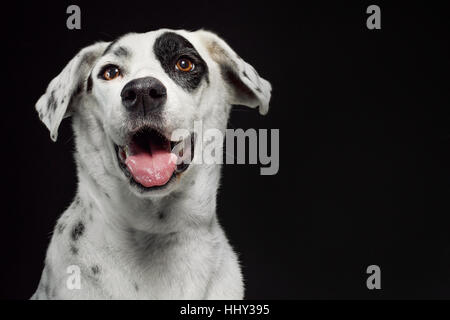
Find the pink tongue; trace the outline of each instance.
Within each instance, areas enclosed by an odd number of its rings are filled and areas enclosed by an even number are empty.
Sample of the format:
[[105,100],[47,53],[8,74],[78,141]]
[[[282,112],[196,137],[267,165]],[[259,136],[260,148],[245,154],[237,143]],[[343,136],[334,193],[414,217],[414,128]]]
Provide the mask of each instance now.
[[136,182],[137,182],[146,187],[160,186],[166,184],[172,176],[176,166],[177,155],[170,153],[170,142],[163,146],[150,141],[150,151],[143,149],[136,144],[130,144],[130,153],[131,155],[126,158],[125,163]]

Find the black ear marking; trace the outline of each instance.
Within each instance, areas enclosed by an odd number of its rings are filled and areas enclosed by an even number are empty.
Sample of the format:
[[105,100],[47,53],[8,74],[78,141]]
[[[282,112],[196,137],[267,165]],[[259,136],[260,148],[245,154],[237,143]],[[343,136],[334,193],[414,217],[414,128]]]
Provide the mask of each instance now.
[[55,96],[55,90],[52,90],[50,96],[48,100],[47,109],[48,112],[50,112],[54,113],[56,110],[57,106],[57,102]]

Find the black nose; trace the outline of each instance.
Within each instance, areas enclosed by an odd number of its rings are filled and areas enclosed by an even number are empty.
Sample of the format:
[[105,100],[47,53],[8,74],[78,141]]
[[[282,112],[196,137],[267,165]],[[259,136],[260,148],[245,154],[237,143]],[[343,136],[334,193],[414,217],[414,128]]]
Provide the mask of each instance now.
[[167,92],[165,86],[157,79],[153,77],[145,77],[141,78],[135,79],[127,83],[122,90],[121,95],[123,105],[130,111],[137,112],[143,112],[144,116],[147,113],[161,109],[167,99]]

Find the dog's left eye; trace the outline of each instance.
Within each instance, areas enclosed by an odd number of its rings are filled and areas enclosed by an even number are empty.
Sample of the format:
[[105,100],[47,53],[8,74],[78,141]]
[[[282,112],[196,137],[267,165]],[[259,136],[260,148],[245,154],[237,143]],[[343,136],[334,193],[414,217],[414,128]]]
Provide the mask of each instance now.
[[195,66],[191,60],[187,58],[181,58],[177,61],[176,66],[176,68],[181,71],[186,72],[192,71],[193,70]]
[[112,80],[116,78],[121,75],[121,71],[120,71],[119,67],[118,67],[114,65],[110,65],[105,67],[104,67],[101,73],[101,77],[105,80]]

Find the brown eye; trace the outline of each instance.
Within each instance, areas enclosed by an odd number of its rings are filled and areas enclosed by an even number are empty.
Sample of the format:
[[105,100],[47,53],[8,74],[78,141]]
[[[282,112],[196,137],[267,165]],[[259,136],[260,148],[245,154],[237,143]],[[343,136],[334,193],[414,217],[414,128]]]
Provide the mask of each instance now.
[[108,80],[112,80],[116,78],[121,75],[120,69],[116,66],[109,66],[105,68],[102,75],[103,79]]
[[186,72],[192,71],[194,69],[194,65],[191,60],[190,60],[186,58],[182,58],[178,60],[176,64],[176,68],[181,71]]

